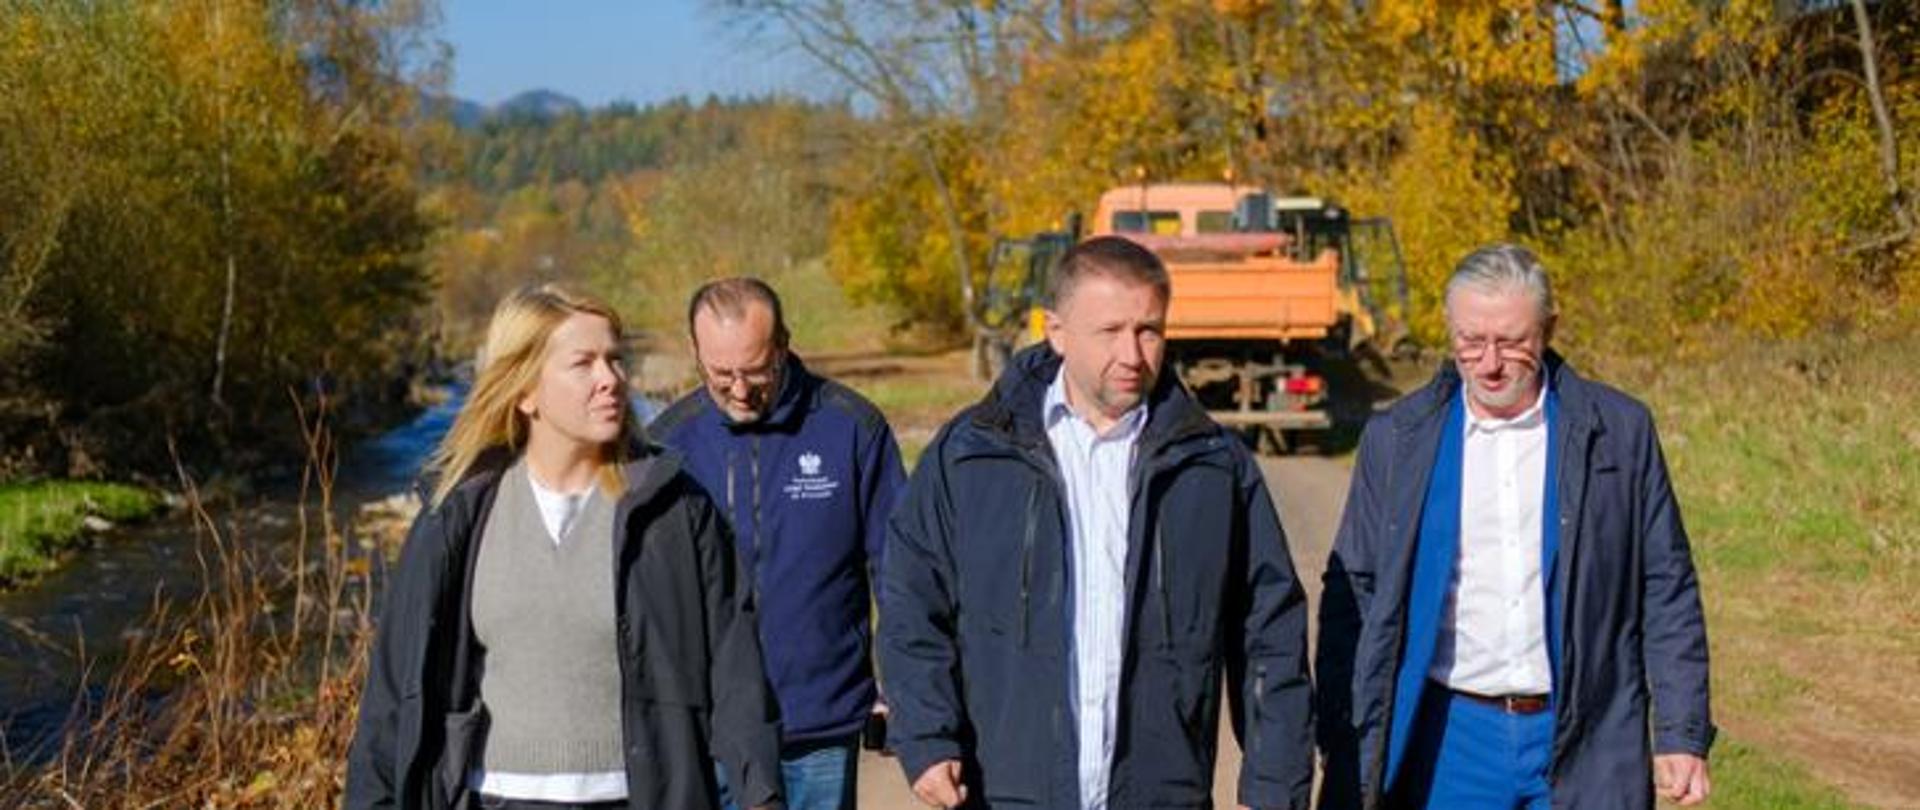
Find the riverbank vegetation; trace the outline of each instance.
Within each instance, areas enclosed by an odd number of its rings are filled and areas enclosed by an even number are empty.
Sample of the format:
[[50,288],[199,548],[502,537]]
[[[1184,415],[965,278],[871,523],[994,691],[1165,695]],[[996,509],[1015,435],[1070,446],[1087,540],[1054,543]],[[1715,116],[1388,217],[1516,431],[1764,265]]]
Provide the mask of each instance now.
[[[163,502],[152,492],[132,486],[108,483],[61,481],[41,481],[0,484],[0,590],[48,571],[57,565],[59,558],[85,542],[89,533],[120,523],[147,518],[160,508]],[[91,528],[88,521],[105,521]]]
[[194,599],[157,600],[144,626],[129,629],[124,658],[96,689],[82,689],[67,721],[54,739],[37,740],[0,758],[0,805],[12,807],[126,807],[305,808],[338,806],[343,788],[345,754],[353,729],[372,636],[373,573],[398,546],[406,520],[372,508],[351,523],[336,521],[332,496],[335,447],[323,417],[300,428],[309,451],[297,536],[289,549],[260,544],[209,511],[190,480],[185,483],[186,506],[206,573],[202,591]]
[[414,155],[404,129],[432,61],[420,52],[424,8],[409,2],[371,4],[334,0],[58,3],[0,0],[0,239],[0,478],[171,475],[176,459],[194,468],[246,470],[299,453],[290,425],[290,393],[311,403],[322,394],[356,403],[348,417],[366,416],[393,399],[418,337],[416,306],[429,289],[421,252],[431,223],[419,206]]

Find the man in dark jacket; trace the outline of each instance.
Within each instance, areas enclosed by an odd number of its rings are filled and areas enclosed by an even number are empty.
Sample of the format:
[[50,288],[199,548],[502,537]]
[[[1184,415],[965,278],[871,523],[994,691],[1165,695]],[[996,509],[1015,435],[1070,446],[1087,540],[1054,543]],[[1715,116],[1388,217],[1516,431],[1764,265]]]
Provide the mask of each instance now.
[[691,298],[688,317],[695,355],[705,386],[678,401],[649,427],[656,438],[683,451],[693,476],[719,500],[730,522],[759,601],[764,658],[781,710],[784,730],[782,754],[787,806],[795,810],[845,810],[854,807],[859,734],[877,701],[869,648],[872,586],[884,540],[885,522],[905,478],[896,443],[884,417],[868,401],[841,385],[812,374],[791,350],[779,298],[767,284],[750,277],[709,282]]
[[1453,359],[1432,382],[1373,419],[1362,440],[1344,517],[1325,576],[1318,654],[1321,741],[1327,762],[1324,807],[1645,808],[1659,795],[1690,805],[1710,792],[1706,757],[1715,733],[1709,711],[1707,645],[1694,567],[1652,420],[1645,406],[1612,388],[1580,378],[1549,346],[1555,319],[1551,285],[1537,258],[1524,248],[1499,244],[1463,260],[1446,286],[1446,304]]
[[1272,502],[1251,455],[1160,368],[1170,282],[1154,254],[1122,238],[1104,237],[1072,248],[1054,274],[1047,317],[1048,344],[1021,352],[985,399],[954,418],[929,447],[892,522],[882,582],[881,667],[893,713],[890,740],[918,797],[935,806],[1089,808],[1206,807],[1211,800],[1223,671],[1243,757],[1238,803],[1257,808],[1304,808],[1312,779],[1304,600]]

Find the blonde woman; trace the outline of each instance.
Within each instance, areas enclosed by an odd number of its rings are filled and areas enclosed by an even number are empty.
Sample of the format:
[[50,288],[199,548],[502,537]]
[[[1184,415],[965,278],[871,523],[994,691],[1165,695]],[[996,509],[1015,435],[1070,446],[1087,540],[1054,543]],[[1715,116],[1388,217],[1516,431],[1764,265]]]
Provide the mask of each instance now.
[[723,763],[743,805],[777,805],[780,791],[777,711],[764,678],[752,607],[720,515],[672,456],[645,444],[629,405],[619,318],[606,304],[550,284],[516,291],[493,314],[470,397],[428,466],[438,483],[410,533],[388,586],[347,769],[347,808],[713,808],[717,800],[710,755]]

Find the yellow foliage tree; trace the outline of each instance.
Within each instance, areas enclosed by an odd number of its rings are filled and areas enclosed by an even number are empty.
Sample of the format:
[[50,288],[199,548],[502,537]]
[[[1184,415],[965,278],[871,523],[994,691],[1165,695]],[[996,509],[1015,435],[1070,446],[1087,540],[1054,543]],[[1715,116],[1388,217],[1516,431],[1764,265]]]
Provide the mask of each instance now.
[[1438,346],[1445,330],[1440,311],[1442,287],[1453,266],[1474,248],[1508,237],[1508,221],[1517,206],[1511,188],[1511,170],[1485,152],[1473,133],[1463,128],[1448,109],[1437,105],[1421,105],[1414,110],[1405,149],[1380,172],[1362,172],[1328,179],[1338,196],[1356,211],[1380,213],[1391,218],[1404,246],[1413,314],[1411,327],[1417,339]]

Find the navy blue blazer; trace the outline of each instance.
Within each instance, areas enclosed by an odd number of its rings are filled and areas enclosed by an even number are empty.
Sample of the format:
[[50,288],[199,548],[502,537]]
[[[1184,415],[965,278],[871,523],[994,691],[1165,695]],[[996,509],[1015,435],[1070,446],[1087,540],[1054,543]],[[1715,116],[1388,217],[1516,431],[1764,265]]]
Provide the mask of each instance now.
[[[1556,731],[1550,773],[1556,808],[1644,808],[1653,806],[1652,752],[1706,755],[1715,735],[1709,706],[1708,649],[1695,569],[1651,415],[1644,405],[1613,388],[1580,378],[1564,360],[1550,351],[1544,367],[1559,403],[1552,455],[1560,525],[1551,599]],[[1316,665],[1318,733],[1326,768],[1321,807],[1383,807],[1390,720],[1411,624],[1407,608],[1423,506],[1450,405],[1462,382],[1450,363],[1431,382],[1372,419],[1363,436],[1343,519],[1324,577]]]

